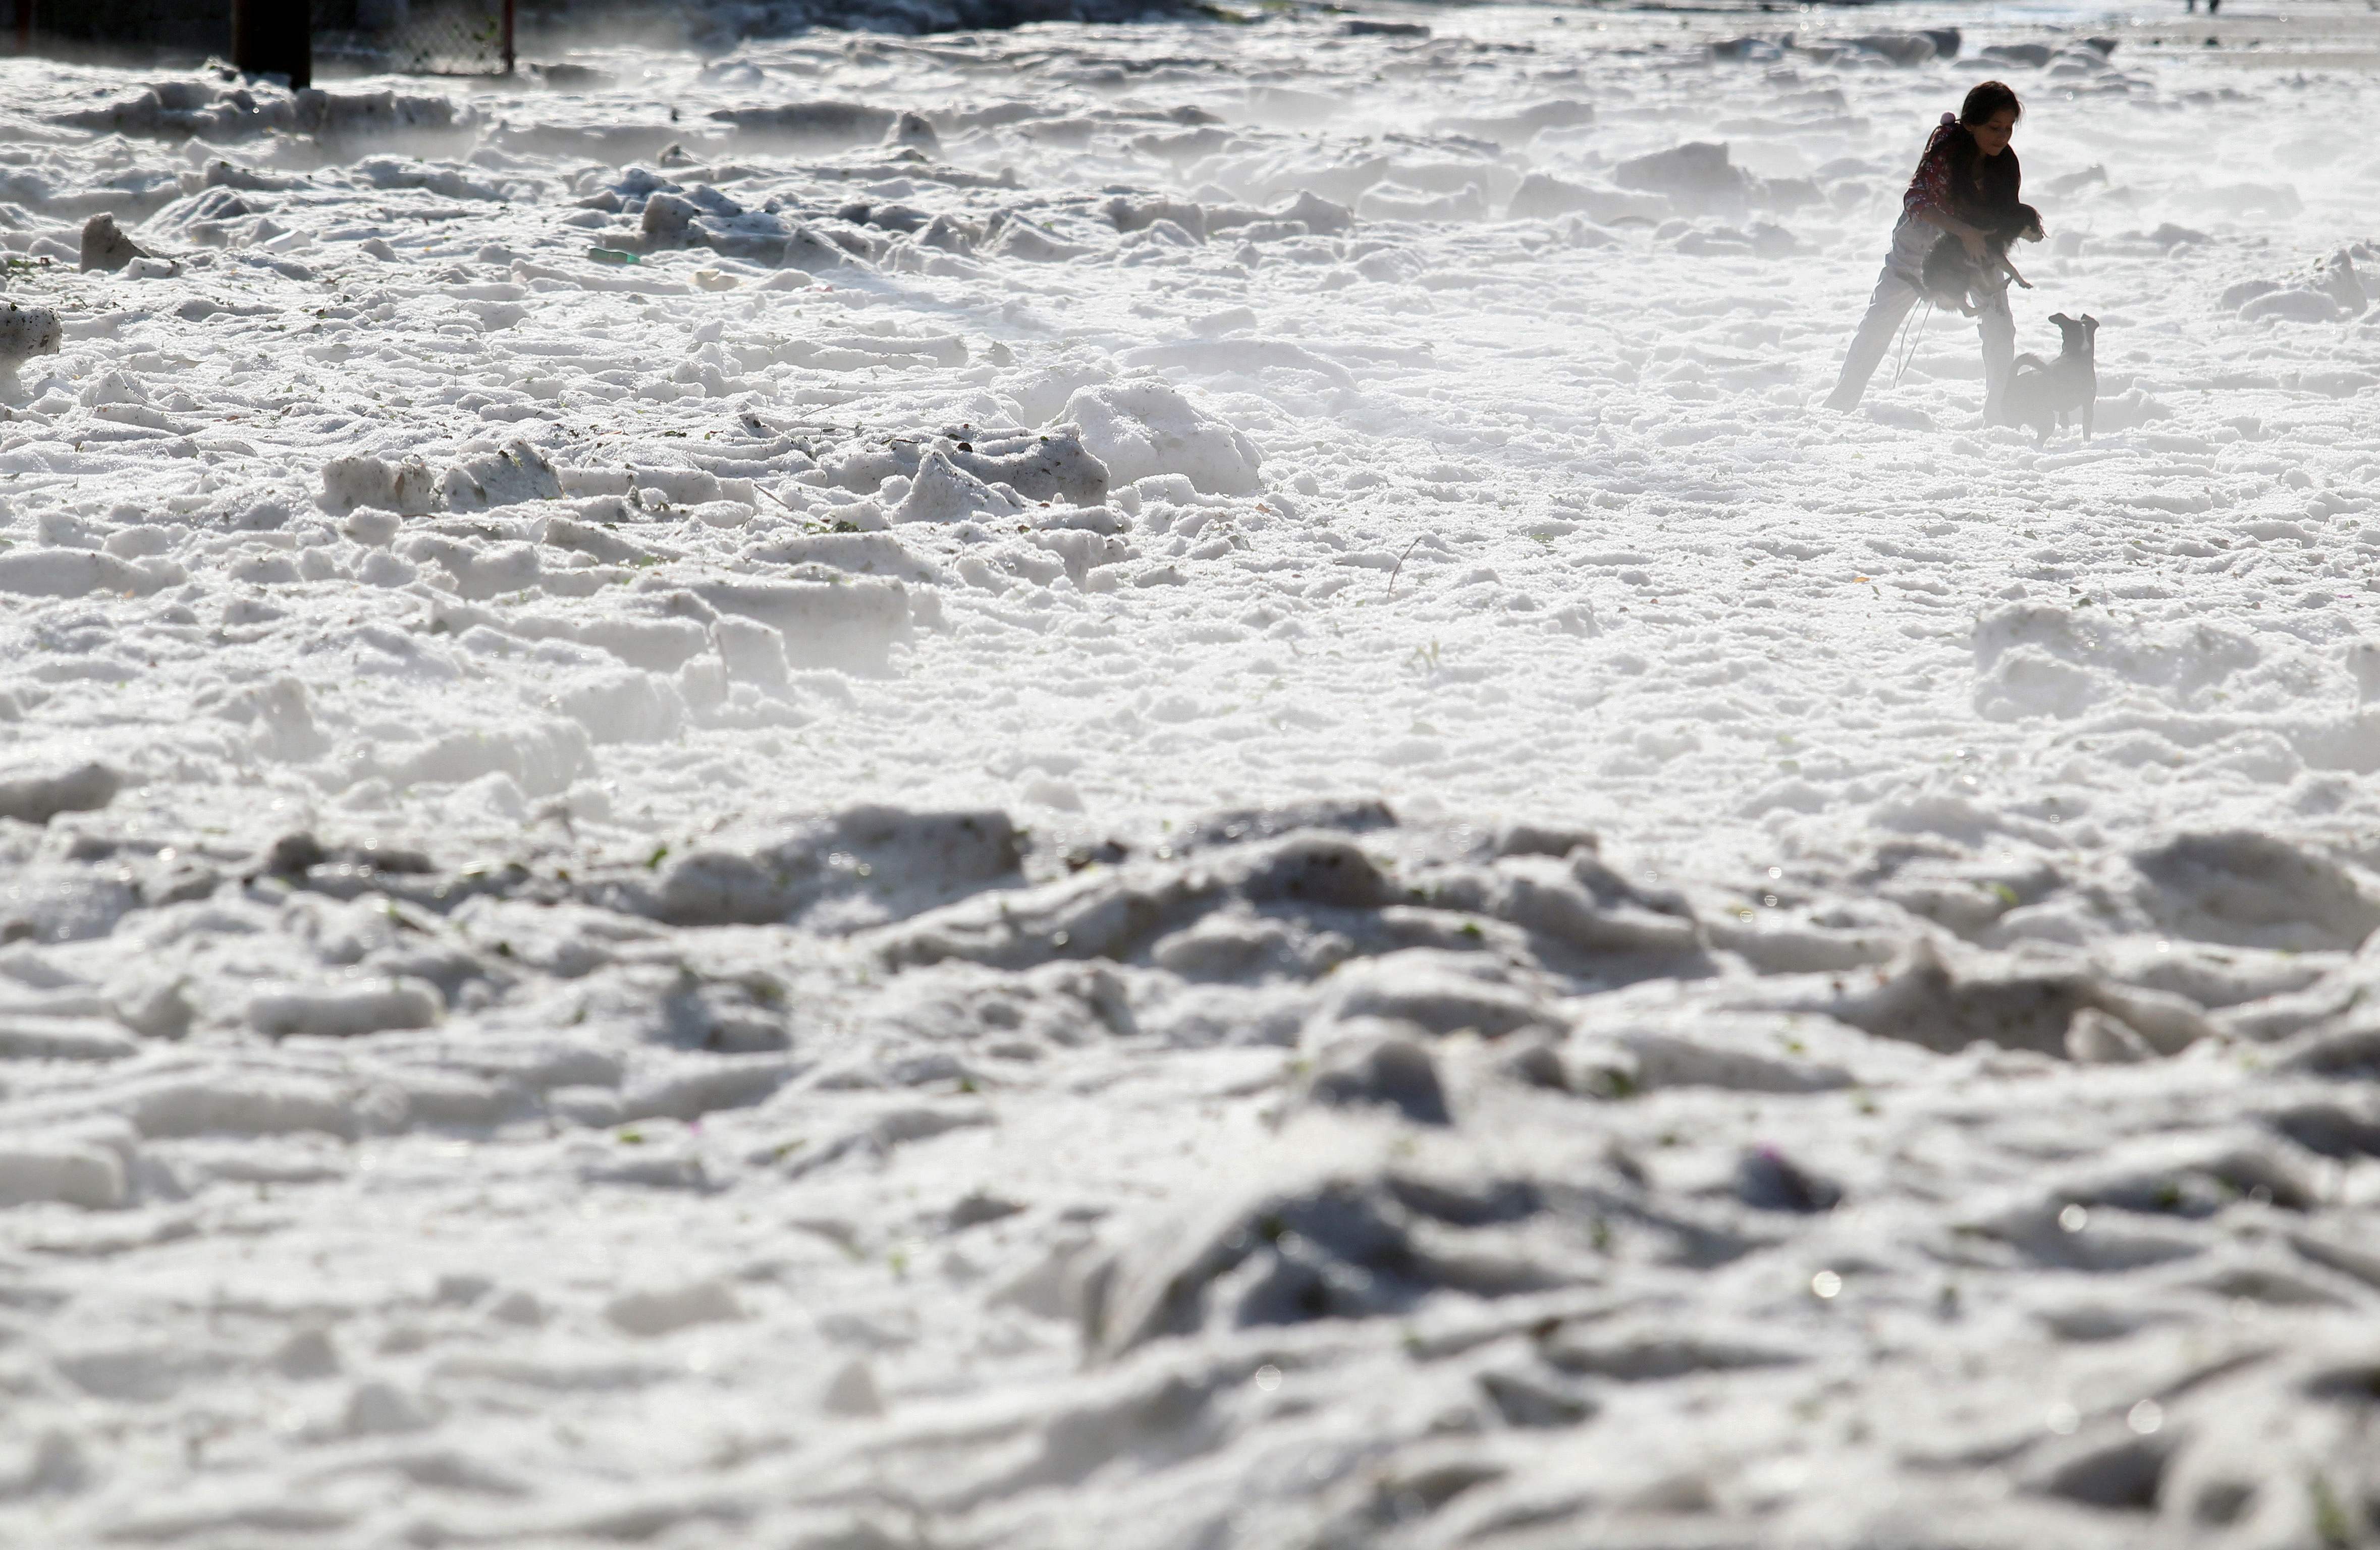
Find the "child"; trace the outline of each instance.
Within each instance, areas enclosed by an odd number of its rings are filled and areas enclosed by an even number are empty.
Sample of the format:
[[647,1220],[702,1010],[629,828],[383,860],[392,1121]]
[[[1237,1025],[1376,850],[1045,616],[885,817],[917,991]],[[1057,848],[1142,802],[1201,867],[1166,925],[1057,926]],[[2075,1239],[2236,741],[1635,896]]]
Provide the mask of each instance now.
[[[2022,171],[2009,141],[2023,109],[2014,91],[1996,79],[1971,89],[1956,119],[1946,114],[1929,139],[1906,194],[1886,263],[1826,406],[1840,411],[1854,409],[1908,311],[1925,297],[1921,273],[1927,254],[1945,234],[1960,241],[1988,276],[1994,272],[1989,241],[2014,229]],[[2014,332],[2003,275],[1980,295],[1977,322],[1983,355],[1986,423],[1998,423],[2001,397],[2012,369]]]

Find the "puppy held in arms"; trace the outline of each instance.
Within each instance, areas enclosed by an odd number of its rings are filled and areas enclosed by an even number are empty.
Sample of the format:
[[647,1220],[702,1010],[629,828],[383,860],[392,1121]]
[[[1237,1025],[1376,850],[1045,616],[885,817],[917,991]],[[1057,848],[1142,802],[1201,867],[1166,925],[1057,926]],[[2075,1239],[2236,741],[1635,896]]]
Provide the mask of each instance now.
[[2004,288],[2008,279],[2026,289],[2034,288],[2007,256],[2010,246],[2018,239],[2039,242],[2045,232],[2037,211],[2021,201],[1994,212],[1987,221],[1980,221],[1987,256],[1980,263],[1959,237],[1944,235],[1928,252],[1921,269],[1922,289],[1935,304],[1973,317],[1988,294]]
[[2002,406],[2003,421],[2034,428],[2040,441],[2045,442],[2053,425],[2063,428],[2070,416],[2078,416],[2085,442],[2091,439],[2097,386],[2095,369],[2095,334],[2099,321],[2086,313],[2079,321],[2061,313],[2051,316],[2063,335],[2063,348],[2056,359],[2046,362],[2032,353],[2017,356]]

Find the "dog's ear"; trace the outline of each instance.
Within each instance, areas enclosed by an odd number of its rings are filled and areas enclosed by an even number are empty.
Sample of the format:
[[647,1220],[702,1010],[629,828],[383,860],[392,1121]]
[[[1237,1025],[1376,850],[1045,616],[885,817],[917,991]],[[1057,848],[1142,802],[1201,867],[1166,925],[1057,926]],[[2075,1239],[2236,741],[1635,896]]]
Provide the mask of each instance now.
[[2084,314],[2081,321],[2083,326],[2095,333],[2099,324],[2098,320],[2088,314]]
[[2052,314],[2049,321],[2063,327],[2073,323],[2074,320],[2061,312]]

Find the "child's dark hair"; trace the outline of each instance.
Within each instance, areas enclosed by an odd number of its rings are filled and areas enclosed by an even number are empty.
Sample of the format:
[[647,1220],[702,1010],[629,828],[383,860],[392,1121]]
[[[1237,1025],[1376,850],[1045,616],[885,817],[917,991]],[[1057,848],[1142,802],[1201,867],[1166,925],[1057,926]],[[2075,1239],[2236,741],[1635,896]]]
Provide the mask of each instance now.
[[2009,85],[1998,80],[1986,80],[1973,87],[1965,97],[1959,116],[1961,125],[1972,127],[1986,124],[1997,114],[2006,110],[2020,120],[2024,109],[2015,91]]

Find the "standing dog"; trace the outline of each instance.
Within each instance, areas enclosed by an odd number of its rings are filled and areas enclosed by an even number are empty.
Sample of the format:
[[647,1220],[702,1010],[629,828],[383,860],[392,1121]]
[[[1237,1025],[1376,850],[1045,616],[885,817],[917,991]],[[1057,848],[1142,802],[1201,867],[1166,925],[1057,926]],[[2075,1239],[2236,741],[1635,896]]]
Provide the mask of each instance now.
[[2065,427],[2070,415],[2079,414],[2084,442],[2091,440],[2097,387],[2095,366],[2095,334],[2099,321],[2086,313],[2078,321],[2060,312],[2049,320],[2059,327],[2063,341],[2061,354],[2049,363],[2030,353],[2018,356],[2001,405],[2004,422],[2033,427],[2045,443],[2052,426]]

